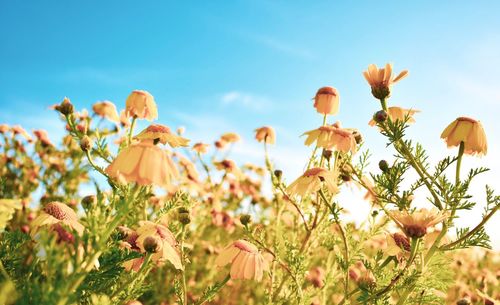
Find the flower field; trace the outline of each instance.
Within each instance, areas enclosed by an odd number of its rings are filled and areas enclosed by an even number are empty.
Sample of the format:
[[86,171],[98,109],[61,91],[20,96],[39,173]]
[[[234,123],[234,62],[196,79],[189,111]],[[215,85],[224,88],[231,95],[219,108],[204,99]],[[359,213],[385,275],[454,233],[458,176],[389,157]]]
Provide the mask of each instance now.
[[[318,114],[317,125],[296,136],[311,152],[303,156],[302,175],[291,179],[273,163],[273,149],[280,134],[271,126],[255,126],[255,140],[262,146],[261,163],[251,164],[232,158],[231,151],[241,140],[238,134],[229,131],[216,138],[196,143],[190,142],[189,130],[173,130],[159,115],[153,92],[134,90],[123,103],[99,102],[88,106],[92,111],[77,109],[68,97],[53,106],[54,121],[60,120],[60,129],[66,131],[63,139],[55,139],[42,128],[29,132],[21,126],[5,122],[0,127],[0,304],[125,304],[129,305],[274,304],[498,304],[500,299],[500,253],[491,249],[485,225],[500,208],[500,194],[485,185],[485,202],[478,202],[469,186],[486,168],[465,168],[461,160],[500,152],[488,151],[487,132],[477,118],[459,117],[451,122],[439,122],[447,128],[435,131],[449,150],[437,163],[431,163],[424,144],[407,137],[407,131],[419,124],[415,117],[419,110],[401,108],[390,97],[401,81],[411,81],[407,70],[395,74],[390,63],[381,68],[372,65],[362,72],[379,110],[365,120],[387,145],[392,160],[372,160],[363,134],[355,127],[335,119],[340,110],[340,92],[334,87],[319,87],[310,104],[310,111]],[[339,195],[352,189],[361,190],[371,213],[360,223],[345,220],[352,206]],[[483,209],[482,220],[473,227],[462,228],[455,225],[460,211]],[[378,165],[378,170],[370,172],[367,167],[370,162]],[[148,123],[141,131],[137,122]]]

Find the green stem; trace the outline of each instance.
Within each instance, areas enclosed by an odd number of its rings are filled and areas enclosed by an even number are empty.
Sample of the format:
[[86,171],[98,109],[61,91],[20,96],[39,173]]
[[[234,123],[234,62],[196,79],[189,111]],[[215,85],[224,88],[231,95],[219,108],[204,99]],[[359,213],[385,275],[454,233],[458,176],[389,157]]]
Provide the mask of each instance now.
[[382,109],[385,111],[387,111],[387,106],[386,101],[385,99],[381,99],[380,101]]
[[185,225],[182,225],[181,231],[180,244],[180,249],[181,261],[184,268],[181,270],[182,276],[182,280],[183,292],[182,290],[183,296],[182,303],[183,305],[187,305],[187,294],[186,273],[186,269],[184,255],[184,249],[185,229]]
[[128,141],[130,145],[132,143],[132,139],[133,131],[135,127],[135,125],[137,118],[135,115],[132,120],[128,135]]

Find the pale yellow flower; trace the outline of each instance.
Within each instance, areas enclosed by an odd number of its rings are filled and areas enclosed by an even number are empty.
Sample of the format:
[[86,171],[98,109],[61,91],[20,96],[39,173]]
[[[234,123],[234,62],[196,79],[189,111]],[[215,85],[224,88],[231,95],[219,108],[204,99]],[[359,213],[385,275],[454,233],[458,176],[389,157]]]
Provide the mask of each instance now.
[[5,124],[0,124],[0,134],[3,134],[10,130],[10,129],[9,125]]
[[255,130],[255,139],[259,142],[264,142],[270,144],[274,144],[276,139],[276,137],[275,132],[273,128],[269,126],[264,126]]
[[269,266],[267,261],[259,251],[257,247],[249,242],[244,240],[238,240],[233,242],[225,248],[224,248],[214,262],[219,268],[231,263],[231,269],[230,273],[231,279],[252,279],[261,282],[264,272],[268,270]]
[[84,230],[84,226],[78,222],[78,218],[74,210],[69,207],[63,203],[54,201],[47,204],[45,206],[38,217],[34,219],[32,223],[33,229],[31,233],[33,236],[41,226],[49,225],[50,226],[57,224],[65,225],[76,231],[80,235],[82,235]]
[[[411,123],[415,123],[415,119],[413,118],[413,114],[421,112],[419,110],[411,109],[406,109],[399,107],[388,107],[387,112],[388,117],[394,122],[399,121],[405,121],[406,119],[406,123],[410,124]],[[371,126],[375,126],[376,124],[375,120],[373,119],[372,118],[369,122],[370,127]]]
[[151,121],[158,117],[158,113],[156,104],[153,97],[149,92],[141,90],[134,90],[128,97],[126,101],[126,112],[127,116],[131,117],[135,117],[141,119],[145,119]]
[[15,210],[20,210],[22,207],[21,200],[11,199],[0,199],[0,234],[4,230],[8,222],[12,219],[13,215],[15,212]]
[[487,154],[487,139],[482,124],[474,119],[466,117],[459,117],[449,125],[445,129],[440,136],[446,141],[448,147],[459,146],[461,142],[464,142],[464,152],[465,154],[482,156]]
[[410,243],[408,238],[404,235],[399,233],[395,233],[393,234],[386,234],[387,247],[384,252],[388,255],[390,256],[394,256],[398,255],[403,254],[410,251],[411,249]]
[[317,129],[312,130],[304,133],[303,135],[307,135],[307,137],[304,144],[308,146],[315,142],[316,142],[318,147],[329,149],[335,148],[337,150],[346,153],[348,152],[355,153],[357,149],[357,145],[355,137],[352,130],[346,129],[341,128],[340,122],[334,123],[336,124],[322,126]]
[[195,143],[192,148],[194,151],[200,154],[205,154],[210,146],[209,144],[205,144],[200,142],[199,143]]
[[142,140],[154,140],[158,141],[163,144],[167,144],[168,143],[171,147],[188,146],[189,140],[171,132],[170,128],[164,125],[158,124],[152,124],[138,134],[135,138]]
[[177,250],[178,245],[174,235],[168,228],[160,224],[158,224],[148,221],[140,221],[140,226],[137,230],[138,238],[137,236],[136,244],[142,252],[145,252],[144,245],[145,238],[154,237],[160,241],[158,251],[152,254],[151,258],[154,262],[161,263],[168,261],[173,264],[176,269],[182,270],[183,268],[179,251]]
[[49,140],[48,134],[46,130],[38,129],[40,130],[34,130],[33,133],[41,143],[45,146],[54,146],[50,139]]
[[220,140],[221,140],[227,143],[233,143],[237,142],[241,140],[241,138],[237,133],[231,132],[229,132],[222,135],[221,134]]
[[393,78],[392,71],[392,64],[387,63],[384,68],[379,68],[374,64],[369,64],[367,71],[364,71],[363,74],[365,78],[371,87],[373,96],[378,99],[384,99],[390,96],[390,90],[392,85],[404,78],[408,75],[408,71],[404,70],[397,76]]
[[410,213],[407,211],[393,211],[389,213],[395,221],[403,228],[405,232],[408,237],[417,238],[423,237],[427,232],[428,229],[445,220],[448,216],[447,212],[439,211],[435,210],[437,209],[428,210],[424,208]]
[[22,136],[29,142],[33,141],[31,136],[24,128],[19,125],[15,125],[13,126],[12,126],[11,130],[14,135],[16,135],[18,134]]
[[318,191],[321,187],[322,183],[324,183],[328,190],[334,194],[338,192],[337,182],[337,178],[335,173],[326,169],[317,167],[308,170],[301,176],[289,185],[286,190],[288,194],[301,196],[305,196],[310,193]]
[[338,113],[339,109],[339,94],[336,88],[326,86],[328,87],[323,87],[318,90],[314,98],[314,107],[316,108],[317,112],[326,115],[331,114],[329,115],[334,115]]
[[103,102],[98,102],[93,105],[92,108],[95,114],[96,114],[101,117],[105,118],[112,122],[116,123],[120,123],[120,118],[117,111],[116,107],[112,102],[108,101],[101,101]]
[[145,140],[138,143],[134,143],[128,147],[123,149],[113,161],[104,171],[112,177],[120,179],[122,178],[129,182],[134,182],[140,185],[146,185],[155,184],[161,186],[168,186],[173,180],[179,176],[177,169],[171,158],[167,154],[167,153],[158,147],[150,140]]

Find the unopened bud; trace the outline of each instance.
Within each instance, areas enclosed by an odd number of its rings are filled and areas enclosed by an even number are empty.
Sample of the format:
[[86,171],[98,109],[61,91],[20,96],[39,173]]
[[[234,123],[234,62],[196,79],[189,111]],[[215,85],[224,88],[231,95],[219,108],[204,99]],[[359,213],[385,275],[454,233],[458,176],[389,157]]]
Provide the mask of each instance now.
[[389,166],[387,161],[383,160],[382,159],[379,163],[379,167],[381,171],[385,173],[389,170]]
[[247,214],[244,214],[240,216],[240,222],[244,225],[246,226],[247,225],[251,223],[252,219],[251,220],[251,215]]
[[189,213],[179,213],[178,218],[179,222],[185,225],[189,224],[191,221],[191,219]]
[[97,203],[97,197],[94,195],[89,195],[84,197],[83,197],[81,201],[82,206],[86,209],[89,209]]
[[458,300],[456,304],[459,305],[469,305],[471,304],[470,300],[466,299],[467,298],[463,298],[459,300]]
[[373,117],[373,120],[378,123],[382,123],[386,121],[388,117],[387,111],[381,110],[375,113]]
[[80,141],[80,147],[84,152],[88,151],[92,148],[93,144],[91,138],[86,135],[84,135]]
[[275,177],[279,180],[281,180],[283,172],[281,171],[283,170],[278,170],[280,169],[274,171],[274,173]]
[[329,161],[330,160],[333,153],[332,150],[324,149],[326,150],[323,150],[322,154],[325,159]]
[[180,214],[185,213],[189,213],[189,210],[187,208],[183,207],[179,207],[177,210],[178,213]]
[[73,105],[67,97],[65,97],[61,104],[56,106],[55,109],[61,113],[61,114],[66,115],[72,114],[74,111],[74,107]]
[[354,137],[357,144],[361,144],[363,141],[363,137],[361,133],[359,131],[355,130],[356,131],[352,131],[354,132],[352,133]]
[[160,241],[158,237],[154,236],[149,236],[144,239],[143,244],[144,250],[149,253],[157,253],[160,249]]

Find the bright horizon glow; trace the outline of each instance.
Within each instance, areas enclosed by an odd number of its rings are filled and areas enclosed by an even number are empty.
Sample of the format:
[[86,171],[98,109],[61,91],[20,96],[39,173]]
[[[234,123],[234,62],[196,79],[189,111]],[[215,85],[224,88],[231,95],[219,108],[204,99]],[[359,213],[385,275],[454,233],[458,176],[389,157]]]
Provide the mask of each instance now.
[[[222,132],[233,131],[242,135],[244,141],[235,147],[233,156],[239,163],[250,162],[263,163],[262,146],[253,140],[253,130],[263,125],[275,126],[278,144],[271,148],[271,155],[290,183],[303,170],[309,152],[299,135],[321,124],[321,116],[314,112],[311,99],[318,88],[327,85],[336,87],[340,93],[340,114],[329,121],[341,120],[344,126],[360,129],[372,154],[371,170],[375,171],[379,159],[391,160],[393,151],[386,150],[384,138],[366,124],[379,106],[361,74],[371,62],[381,65],[392,61],[396,73],[405,68],[410,71],[410,76],[397,84],[389,104],[421,110],[408,134],[427,148],[433,162],[457,151],[448,149],[439,138],[440,131],[458,116],[470,116],[482,121],[488,137],[489,155],[481,159],[466,156],[463,167],[489,166],[492,170],[474,183],[478,201],[483,203],[485,182],[500,192],[500,125],[497,118],[500,113],[500,21],[498,17],[500,3],[493,1],[443,3],[427,1],[412,4],[394,1],[381,3],[366,1],[355,6],[324,1],[305,3],[282,1],[233,1],[223,6],[213,2],[199,2],[195,5],[158,1],[136,3],[127,1],[88,1],[81,3],[3,1],[0,5],[0,123],[20,124],[28,130],[43,128],[55,139],[63,132],[63,125],[48,107],[68,96],[78,108],[90,108],[95,101],[111,100],[122,110],[127,95],[134,89],[148,90],[154,95],[159,107],[159,122],[174,128],[185,125],[186,135],[193,143],[198,141],[213,142]],[[487,227],[495,248],[500,250],[500,219],[497,213]],[[482,207],[481,203],[459,225],[472,227],[479,222]],[[368,205],[356,197],[355,203],[346,207],[352,214],[361,215]],[[426,198],[418,198],[424,204]]]

